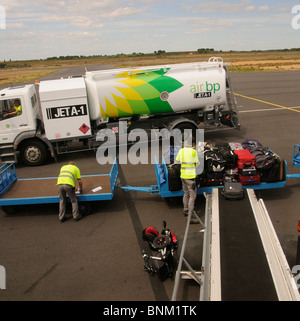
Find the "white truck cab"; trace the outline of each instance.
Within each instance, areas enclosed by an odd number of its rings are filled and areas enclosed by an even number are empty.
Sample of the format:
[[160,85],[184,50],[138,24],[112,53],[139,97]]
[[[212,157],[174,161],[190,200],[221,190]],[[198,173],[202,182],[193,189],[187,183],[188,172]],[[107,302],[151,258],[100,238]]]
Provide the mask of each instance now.
[[[40,116],[37,93],[34,85],[22,85],[24,86],[10,87],[0,91],[0,154],[2,161],[16,161],[16,153],[14,152],[17,148],[20,142],[29,138],[34,137],[37,129],[37,123]],[[14,103],[17,99],[21,107],[19,113],[13,113],[14,109]]]
[[[37,97],[34,85],[25,85],[27,86],[11,87],[4,90],[0,91],[0,139],[2,143],[14,143],[14,142],[18,135],[31,130],[35,131],[36,127],[36,119],[38,115],[39,111],[37,103]],[[9,112],[14,108],[14,103],[15,99],[19,101],[21,106],[26,106],[26,108],[22,108],[22,111],[19,113],[11,116]]]

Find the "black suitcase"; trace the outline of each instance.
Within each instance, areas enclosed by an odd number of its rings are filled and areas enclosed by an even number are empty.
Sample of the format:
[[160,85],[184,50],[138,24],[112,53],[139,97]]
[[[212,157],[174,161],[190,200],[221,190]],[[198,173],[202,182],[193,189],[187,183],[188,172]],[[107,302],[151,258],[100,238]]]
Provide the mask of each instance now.
[[256,167],[252,166],[248,167],[247,167],[243,169],[239,169],[238,172],[240,175],[245,176],[253,176],[257,175],[257,171]]
[[244,190],[242,184],[238,182],[225,182],[224,184],[224,188],[222,192],[222,196],[223,195],[225,199],[232,200],[238,200],[243,199],[244,195]]
[[168,168],[168,172],[169,188],[170,191],[178,191],[182,189],[182,182],[180,176],[180,165],[173,165],[172,167]]
[[275,158],[274,164],[269,168],[263,169],[259,169],[259,170],[261,177],[261,181],[269,183],[282,181],[286,180],[286,175],[285,160],[275,155],[274,156],[274,160]]

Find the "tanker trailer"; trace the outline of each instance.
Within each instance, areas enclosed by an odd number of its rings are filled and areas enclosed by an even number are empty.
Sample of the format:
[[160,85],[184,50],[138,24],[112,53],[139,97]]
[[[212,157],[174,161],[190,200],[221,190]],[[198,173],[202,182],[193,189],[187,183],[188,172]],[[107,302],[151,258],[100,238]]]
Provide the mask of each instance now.
[[150,128],[166,128],[170,131],[174,128],[198,128],[202,125],[207,128],[227,126],[239,128],[238,110],[231,86],[227,66],[221,58],[211,58],[208,62],[200,63],[177,64],[166,66],[153,66],[130,69],[116,69],[100,71],[86,72],[85,79],[91,121],[96,121],[97,125],[105,124],[117,121],[123,118],[131,120],[131,129],[140,126],[139,121],[151,120]]

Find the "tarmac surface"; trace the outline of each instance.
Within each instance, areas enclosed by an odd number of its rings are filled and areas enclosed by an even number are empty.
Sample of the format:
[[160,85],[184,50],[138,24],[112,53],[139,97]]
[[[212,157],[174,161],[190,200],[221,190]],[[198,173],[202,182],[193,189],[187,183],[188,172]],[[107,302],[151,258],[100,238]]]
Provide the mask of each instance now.
[[[156,195],[137,192],[127,192],[117,188],[111,201],[93,202],[91,214],[76,223],[72,218],[61,224],[58,219],[58,204],[46,205],[24,206],[14,215],[6,215],[1,209],[0,214],[0,264],[6,268],[6,289],[0,291],[0,301],[100,301],[104,302],[129,301],[169,301],[172,296],[174,280],[168,279],[163,283],[143,270],[142,250],[148,247],[142,239],[142,230],[148,226],[155,226],[160,230],[164,219],[168,227],[181,239],[186,228],[186,217],[183,216],[181,199],[167,201]],[[288,173],[298,173],[299,169],[292,165],[293,146],[300,143],[299,137],[300,109],[300,71],[233,73],[232,78],[233,86],[240,108],[241,130],[222,130],[205,134],[205,141],[212,143],[220,141],[235,141],[240,142],[245,138],[255,138],[288,161]],[[289,179],[285,188],[256,192],[264,201],[291,269],[295,264],[297,243],[297,223],[300,218],[300,179]],[[70,160],[75,160],[83,175],[108,173],[111,165],[98,165],[94,152],[84,152],[59,156],[59,163],[51,161],[41,167],[27,167],[17,164],[18,178],[47,177],[57,176],[61,166]],[[141,165],[121,164],[119,168],[121,185],[148,186],[156,184],[154,165]],[[185,281],[180,288],[179,301],[199,301],[199,286],[193,281]],[[57,78],[84,74],[86,67],[69,67],[43,79]],[[205,201],[203,196],[197,196],[196,209],[201,211],[200,217],[204,220],[204,211]],[[87,70],[106,69],[110,66],[86,66]],[[199,232],[200,225],[191,225],[191,235]]]

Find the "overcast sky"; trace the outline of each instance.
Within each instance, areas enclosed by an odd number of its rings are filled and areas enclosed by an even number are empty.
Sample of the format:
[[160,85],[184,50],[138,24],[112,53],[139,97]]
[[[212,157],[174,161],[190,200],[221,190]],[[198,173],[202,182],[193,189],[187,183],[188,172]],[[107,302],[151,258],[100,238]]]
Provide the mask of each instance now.
[[[45,0],[38,1],[22,0],[0,0],[0,60],[16,60],[39,59],[56,56],[77,55],[106,55],[122,53],[152,53],[159,50],[172,51],[195,51],[199,48],[213,48],[217,50],[258,50],[291,48],[300,47],[300,29],[292,28],[292,19],[300,22],[300,10],[292,14],[292,9],[295,5],[300,4],[300,0],[296,1],[262,0],[230,0],[226,1],[186,0]],[[3,29],[3,17],[5,13],[5,29]]]

